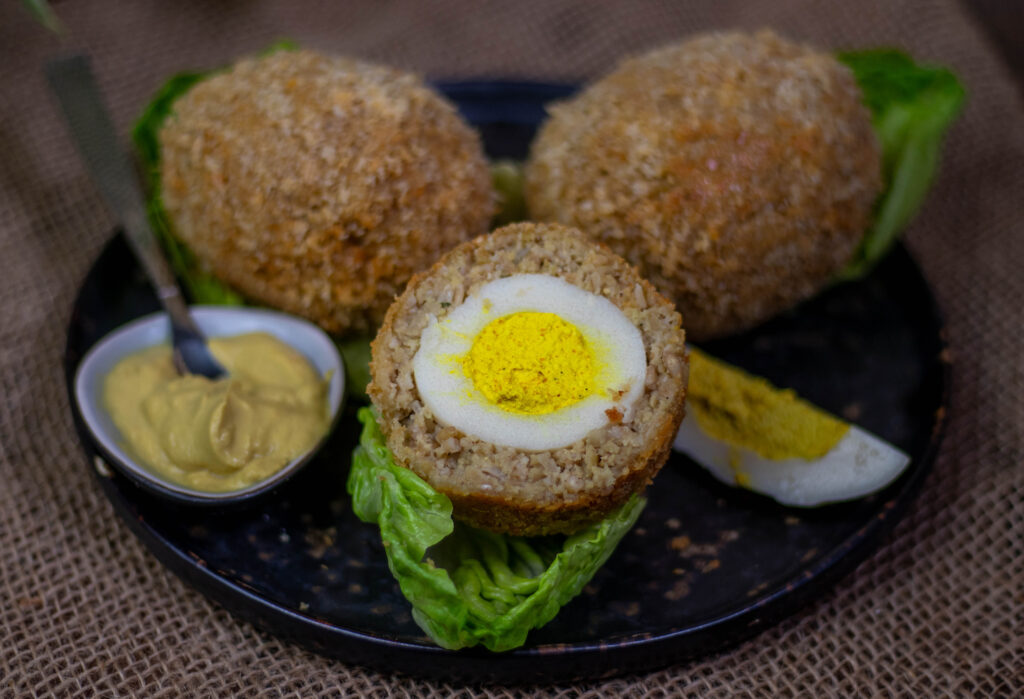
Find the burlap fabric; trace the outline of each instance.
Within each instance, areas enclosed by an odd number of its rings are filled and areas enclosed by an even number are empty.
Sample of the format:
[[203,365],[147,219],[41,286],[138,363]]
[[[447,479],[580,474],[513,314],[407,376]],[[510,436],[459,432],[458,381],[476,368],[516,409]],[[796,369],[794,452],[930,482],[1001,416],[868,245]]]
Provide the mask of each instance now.
[[[657,2],[622,2],[375,3],[205,2],[67,2],[54,5],[67,29],[63,42],[45,33],[14,0],[0,3],[0,532],[0,695],[222,696],[354,694],[420,696],[537,694],[547,696],[676,695],[1020,695],[1024,690],[1024,351],[1024,209],[1024,113],[1012,78],[963,9],[953,2]],[[940,178],[908,238],[946,313],[955,361],[952,406],[944,449],[916,505],[878,551],[823,599],[787,621],[728,652],[647,674],[574,687],[466,688],[382,674],[313,655],[238,621],[165,570],[132,536],[94,485],[74,436],[63,384],[61,354],[71,300],[84,274],[111,230],[111,222],[60,124],[39,70],[44,59],[65,48],[89,49],[119,125],[124,129],[165,76],[182,68],[214,66],[287,35],[309,46],[385,61],[438,77],[501,76],[572,80],[599,74],[622,55],[702,29],[765,26],[833,48],[893,44],[954,67],[970,89],[970,103],[949,141]]]

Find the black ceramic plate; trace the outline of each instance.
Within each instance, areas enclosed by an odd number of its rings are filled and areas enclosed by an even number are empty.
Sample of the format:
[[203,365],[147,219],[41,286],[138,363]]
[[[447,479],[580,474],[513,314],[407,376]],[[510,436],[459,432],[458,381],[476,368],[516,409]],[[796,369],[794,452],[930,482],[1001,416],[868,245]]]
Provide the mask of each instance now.
[[[545,627],[532,633],[525,648],[499,655],[476,649],[451,653],[431,645],[411,619],[409,609],[389,571],[376,528],[357,521],[343,489],[357,427],[350,411],[342,420],[325,453],[283,489],[247,509],[220,513],[182,508],[150,496],[110,469],[95,467],[100,486],[130,527],[166,566],[238,616],[327,655],[383,669],[452,680],[516,682],[565,681],[649,669],[715,651],[754,634],[816,598],[875,548],[919,489],[936,451],[948,381],[939,316],[927,285],[909,255],[899,247],[867,280],[837,287],[747,335],[705,346],[709,351],[798,392],[832,412],[845,415],[913,455],[908,471],[885,491],[853,503],[804,511],[780,507],[766,498],[720,485],[687,459],[674,453],[649,492],[650,501],[638,524],[582,594]],[[119,235],[102,252],[83,284],[70,323],[65,361],[69,390],[78,360],[97,339],[123,322],[156,309],[158,305]],[[568,87],[509,83],[465,83],[440,86],[481,130],[491,157],[524,157],[546,101],[569,94]],[[74,414],[92,469],[97,450]]]

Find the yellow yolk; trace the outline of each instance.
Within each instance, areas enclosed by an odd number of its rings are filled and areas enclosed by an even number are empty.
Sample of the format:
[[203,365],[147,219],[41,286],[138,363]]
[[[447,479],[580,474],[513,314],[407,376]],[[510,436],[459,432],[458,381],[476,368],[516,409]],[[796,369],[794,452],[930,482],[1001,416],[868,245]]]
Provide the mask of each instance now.
[[719,480],[770,496],[784,505],[810,507],[853,499],[879,490],[895,480],[911,461],[907,454],[858,427],[842,421],[798,397],[792,390],[777,388],[767,381],[691,348],[689,384],[686,397],[687,415],[674,441],[673,448],[690,456]]
[[707,434],[720,441],[748,449],[767,459],[775,460],[793,458],[812,460],[826,455],[848,431],[849,425],[831,416],[798,397],[792,390],[778,389],[762,378],[753,376],[691,348],[690,353],[690,372],[687,402],[699,425]]
[[588,434],[611,424],[630,423],[634,405],[644,391],[647,368],[646,351],[640,330],[614,303],[556,277],[539,274],[520,274],[492,280],[471,293],[456,307],[430,320],[421,334],[419,347],[413,359],[413,378],[420,399],[439,424],[452,427],[470,437],[499,446],[531,451],[558,449],[585,438]]
[[491,402],[508,411],[524,414],[547,414],[575,404],[593,393],[595,389],[596,366],[592,353],[579,329],[553,313],[527,311],[514,313],[494,320],[483,329],[462,361],[463,370],[480,392]]

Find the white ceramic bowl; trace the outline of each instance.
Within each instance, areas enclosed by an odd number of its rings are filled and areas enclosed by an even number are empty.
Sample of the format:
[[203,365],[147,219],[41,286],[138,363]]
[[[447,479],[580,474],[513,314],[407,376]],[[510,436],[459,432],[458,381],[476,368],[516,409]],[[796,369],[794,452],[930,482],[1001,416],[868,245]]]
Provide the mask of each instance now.
[[[321,445],[323,440],[308,454],[297,458],[266,479],[237,490],[220,493],[210,493],[174,483],[133,460],[121,447],[122,437],[102,404],[103,379],[124,356],[147,347],[170,343],[170,327],[165,313],[156,313],[133,321],[110,333],[92,347],[78,366],[75,379],[75,397],[83,420],[99,446],[116,468],[137,483],[162,496],[187,504],[226,504],[249,500],[278,486],[297,472]],[[201,331],[208,337],[228,336],[260,331],[268,333],[302,353],[322,376],[332,371],[328,392],[331,427],[339,413],[343,402],[345,373],[343,361],[333,341],[317,326],[300,318],[276,311],[243,307],[191,306],[190,313]]]

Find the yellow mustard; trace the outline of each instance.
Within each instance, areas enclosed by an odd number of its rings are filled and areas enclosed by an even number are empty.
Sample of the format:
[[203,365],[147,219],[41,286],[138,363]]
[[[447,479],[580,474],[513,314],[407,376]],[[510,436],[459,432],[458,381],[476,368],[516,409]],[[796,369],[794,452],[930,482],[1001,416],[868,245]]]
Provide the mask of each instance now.
[[488,400],[508,411],[526,414],[547,414],[576,403],[594,392],[597,365],[584,337],[577,327],[552,313],[528,311],[515,313],[494,320],[483,329],[462,361],[463,371]]
[[213,381],[197,375],[181,376],[174,371],[170,346],[152,347],[122,359],[104,380],[104,403],[123,439],[123,447],[144,465],[168,479],[185,486],[209,492],[223,492],[239,489],[271,476],[296,457],[313,447],[328,430],[327,384],[330,377],[322,378],[300,353],[267,333],[254,333],[209,340],[211,352],[228,371],[228,377]]
[[686,403],[703,431],[715,439],[753,451],[765,458],[775,460],[788,458],[817,459],[830,451],[847,432],[850,425],[827,414],[800,398],[791,390],[777,388],[762,378],[750,375],[730,365],[691,348],[690,353],[690,375]]

